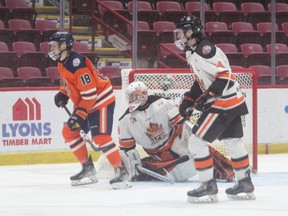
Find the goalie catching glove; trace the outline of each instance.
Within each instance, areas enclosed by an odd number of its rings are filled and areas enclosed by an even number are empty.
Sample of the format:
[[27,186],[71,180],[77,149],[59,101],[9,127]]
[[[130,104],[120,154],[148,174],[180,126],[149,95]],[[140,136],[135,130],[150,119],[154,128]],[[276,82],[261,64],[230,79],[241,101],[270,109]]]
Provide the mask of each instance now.
[[67,123],[71,130],[74,131],[81,130],[82,126],[85,124],[85,120],[87,116],[88,115],[86,110],[83,108],[82,108],[79,107],[74,110]]

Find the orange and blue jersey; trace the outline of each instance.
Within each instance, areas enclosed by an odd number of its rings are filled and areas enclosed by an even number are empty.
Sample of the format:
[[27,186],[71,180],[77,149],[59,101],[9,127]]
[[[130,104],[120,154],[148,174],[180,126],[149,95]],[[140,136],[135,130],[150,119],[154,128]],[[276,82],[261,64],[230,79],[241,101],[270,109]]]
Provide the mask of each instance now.
[[115,98],[112,86],[109,78],[100,73],[94,66],[90,60],[86,57],[80,54],[75,52],[71,52],[67,59],[63,62],[58,62],[58,67],[61,77],[63,81],[63,86],[61,86],[60,91],[68,96],[73,102],[75,107],[80,107],[86,109],[89,114],[104,107],[114,102]]

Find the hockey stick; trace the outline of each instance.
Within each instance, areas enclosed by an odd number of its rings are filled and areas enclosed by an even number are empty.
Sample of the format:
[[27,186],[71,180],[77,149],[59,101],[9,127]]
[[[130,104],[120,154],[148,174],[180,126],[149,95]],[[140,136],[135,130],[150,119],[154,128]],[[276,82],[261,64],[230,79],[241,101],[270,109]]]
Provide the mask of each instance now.
[[170,184],[174,184],[174,179],[172,175],[164,169],[165,173],[166,171],[167,176],[162,175],[155,172],[151,170],[145,168],[139,165],[136,165],[136,169],[141,172],[150,176],[158,179],[159,180],[166,182],[169,182]]
[[168,182],[172,184],[174,183],[174,179],[173,176],[165,169],[168,169],[181,163],[185,162],[189,160],[189,156],[187,155],[182,155],[182,156],[176,159],[175,161],[168,165],[162,168],[165,172],[167,176],[162,175],[156,172],[143,167],[139,165],[136,166],[137,170],[143,173],[158,179],[163,181]]
[[[80,127],[79,125],[80,131],[80,135],[83,139],[87,140],[86,141],[91,147],[95,152],[99,152],[104,150],[110,147],[110,145],[106,146],[101,148],[102,147],[98,147],[94,145],[93,145],[92,141],[88,138],[87,134],[83,131],[84,130],[80,128]],[[65,109],[66,113],[70,116],[72,115],[70,111],[67,107],[66,105],[61,106]],[[116,144],[112,143],[111,146]]]
[[[136,169],[141,172],[156,178],[163,181],[168,182],[172,184],[174,183],[174,179],[172,175],[170,174],[164,169],[167,174],[167,176],[164,176],[152,171],[145,168],[139,165],[136,165]],[[83,139],[85,139],[94,151],[98,152],[103,150],[105,148],[97,148],[97,147],[93,145],[92,141],[88,138],[86,133],[81,129],[80,130],[80,135],[81,135]],[[70,111],[67,107],[66,105],[61,106],[63,107],[69,116],[71,116],[71,112]],[[105,147],[106,148],[110,146]],[[114,146],[114,143],[113,144]]]

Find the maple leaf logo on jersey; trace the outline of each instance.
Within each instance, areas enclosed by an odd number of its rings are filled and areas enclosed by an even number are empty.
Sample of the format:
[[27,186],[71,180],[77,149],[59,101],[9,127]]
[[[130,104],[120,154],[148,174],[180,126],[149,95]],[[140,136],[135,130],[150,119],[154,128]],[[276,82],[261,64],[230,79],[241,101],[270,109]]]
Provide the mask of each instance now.
[[162,124],[152,123],[150,121],[149,126],[147,129],[146,135],[148,136],[152,143],[153,144],[154,144],[164,139],[166,134],[165,133],[164,129],[163,128]]

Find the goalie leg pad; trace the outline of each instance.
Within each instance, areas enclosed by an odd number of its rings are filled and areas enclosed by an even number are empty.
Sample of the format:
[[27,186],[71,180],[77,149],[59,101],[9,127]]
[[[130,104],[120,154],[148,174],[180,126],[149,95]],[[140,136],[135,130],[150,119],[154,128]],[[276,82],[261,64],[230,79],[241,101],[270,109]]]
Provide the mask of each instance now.
[[127,151],[127,152],[123,150],[120,150],[120,153],[123,164],[128,172],[129,174],[129,180],[130,180],[135,176],[139,175],[139,173],[136,168],[136,165],[140,165],[141,167],[141,159],[139,154],[137,150],[135,149],[134,149]]
[[221,180],[223,180],[229,182],[234,180],[235,174],[233,169],[231,160],[230,160],[214,148],[210,146],[209,147],[210,155],[212,156],[213,160],[214,179],[215,178]]
[[189,178],[194,176],[197,174],[194,163],[194,160],[192,156],[189,156],[189,160],[184,162],[177,165],[169,172],[173,177],[175,181],[176,182],[180,182],[188,180]]

